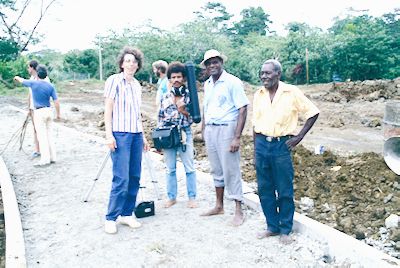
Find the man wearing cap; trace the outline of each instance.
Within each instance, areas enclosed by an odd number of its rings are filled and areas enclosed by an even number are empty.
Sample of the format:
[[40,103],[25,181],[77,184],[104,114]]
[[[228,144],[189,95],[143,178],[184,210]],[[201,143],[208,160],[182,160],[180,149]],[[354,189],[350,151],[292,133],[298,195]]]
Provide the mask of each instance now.
[[226,72],[223,68],[223,64],[227,58],[217,50],[212,49],[207,51],[204,55],[204,59],[200,64],[205,67],[210,77],[204,84],[204,97],[202,129],[203,136],[206,144],[206,148],[216,191],[216,206],[201,216],[210,216],[224,213],[223,201],[225,188],[229,199],[235,200],[236,204],[235,215],[232,222],[233,226],[238,226],[242,224],[244,220],[241,204],[243,194],[242,191],[242,181],[240,167],[240,156],[239,151],[241,134],[245,124],[247,113],[247,106],[249,103],[244,91],[243,85],[240,79]]
[[[281,64],[276,60],[268,60],[263,63],[259,75],[263,85],[254,95],[253,106],[253,120],[256,174],[258,186],[258,193],[267,224],[267,228],[256,236],[260,239],[267,237],[280,235],[280,241],[284,244],[288,244],[293,240],[289,237],[293,224],[293,217],[295,208],[293,198],[293,181],[294,173],[291,155],[291,150],[301,141],[317,120],[319,113],[318,109],[297,87],[280,81],[282,70]],[[295,136],[299,114],[307,119],[299,133]]]

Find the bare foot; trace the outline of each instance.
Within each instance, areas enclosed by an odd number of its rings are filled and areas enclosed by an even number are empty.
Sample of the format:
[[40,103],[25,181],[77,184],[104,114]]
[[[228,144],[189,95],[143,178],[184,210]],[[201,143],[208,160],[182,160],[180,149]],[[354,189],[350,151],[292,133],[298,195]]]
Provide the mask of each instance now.
[[168,200],[166,203],[165,201],[164,208],[168,208],[176,204],[176,200]]
[[198,206],[195,200],[194,199],[190,199],[187,204],[187,207],[190,208],[197,208]]
[[204,213],[200,214],[200,216],[212,216],[217,215],[224,214],[224,210],[225,209],[216,207]]
[[243,213],[236,213],[231,223],[232,223],[233,226],[237,227],[243,224],[245,218]]
[[287,245],[292,243],[293,241],[293,240],[289,235],[283,234],[279,237],[281,238],[279,239],[282,244]]
[[261,239],[273,236],[278,236],[279,234],[280,233],[275,233],[268,230],[264,230],[266,231],[263,231],[257,234],[257,238],[260,239]]

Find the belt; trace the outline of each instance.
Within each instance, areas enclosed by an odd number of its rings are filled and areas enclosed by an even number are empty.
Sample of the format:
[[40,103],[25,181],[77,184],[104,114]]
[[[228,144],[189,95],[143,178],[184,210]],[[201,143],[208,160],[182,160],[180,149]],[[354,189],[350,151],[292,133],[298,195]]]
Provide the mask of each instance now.
[[226,123],[218,124],[214,123],[210,123],[205,125],[212,126],[228,126],[228,124]]
[[36,110],[44,108],[51,108],[48,106],[43,106],[41,107],[35,107],[35,111]]
[[271,142],[275,141],[279,141],[291,138],[292,137],[294,136],[292,135],[280,136],[278,137],[266,136],[262,134],[256,133],[256,135],[261,136],[263,139],[264,137],[266,141]]

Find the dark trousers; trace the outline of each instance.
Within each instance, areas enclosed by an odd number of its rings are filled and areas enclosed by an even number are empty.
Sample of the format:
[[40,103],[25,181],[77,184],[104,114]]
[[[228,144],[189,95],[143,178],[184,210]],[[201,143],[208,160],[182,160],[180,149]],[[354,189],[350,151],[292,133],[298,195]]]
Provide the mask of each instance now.
[[289,137],[282,137],[279,141],[275,139],[269,142],[264,135],[257,134],[255,138],[255,152],[256,174],[258,186],[258,193],[263,211],[266,218],[268,230],[275,233],[288,234],[291,232],[293,224],[293,218],[295,207],[293,197],[294,196],[293,183],[294,171],[290,151],[285,143]]
[[136,133],[114,132],[113,135],[116,140],[117,146],[116,150],[111,155],[113,166],[113,177],[111,190],[106,218],[108,220],[116,220],[118,216],[128,216],[132,215],[135,205],[140,183],[143,142],[143,138],[142,133]]

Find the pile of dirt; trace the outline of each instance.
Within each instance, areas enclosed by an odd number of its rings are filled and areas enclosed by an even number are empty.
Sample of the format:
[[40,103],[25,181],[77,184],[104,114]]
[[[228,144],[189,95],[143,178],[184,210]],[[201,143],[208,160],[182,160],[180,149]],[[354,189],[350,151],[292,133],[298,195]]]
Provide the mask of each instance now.
[[332,83],[332,87],[329,91],[319,97],[325,101],[340,103],[341,102],[347,102],[351,100],[356,100],[373,101],[381,99],[400,99],[400,78],[397,78],[393,80],[376,80],[354,81],[336,83]]
[[398,213],[400,202],[399,194],[400,188],[400,177],[389,170],[381,156],[374,153],[365,153],[348,157],[339,157],[328,151],[320,155],[315,155],[301,146],[295,150],[293,158],[296,171],[295,184],[295,191],[296,201],[303,197],[308,197],[314,200],[314,208],[308,212],[309,216],[357,238],[362,239],[366,237],[379,238],[379,228],[385,226],[384,221],[389,215]]
[[[373,153],[365,153],[347,157],[341,157],[327,151],[320,155],[316,155],[300,145],[293,151],[293,160],[295,171],[295,179],[294,186],[295,190],[296,210],[318,221],[326,224],[358,239],[371,238],[375,240],[381,240],[380,228],[385,227],[385,219],[392,214],[397,214],[400,206],[400,178],[389,169],[380,155]],[[254,161],[253,139],[249,136],[243,136],[241,154],[242,161],[241,166],[244,180],[251,183],[256,181]],[[197,160],[206,159],[205,145],[201,142],[196,142]],[[313,206],[305,209],[300,200],[306,197],[312,200]],[[392,231],[389,235],[389,240],[395,243],[400,241],[398,235]],[[394,250],[397,246],[392,244]]]

